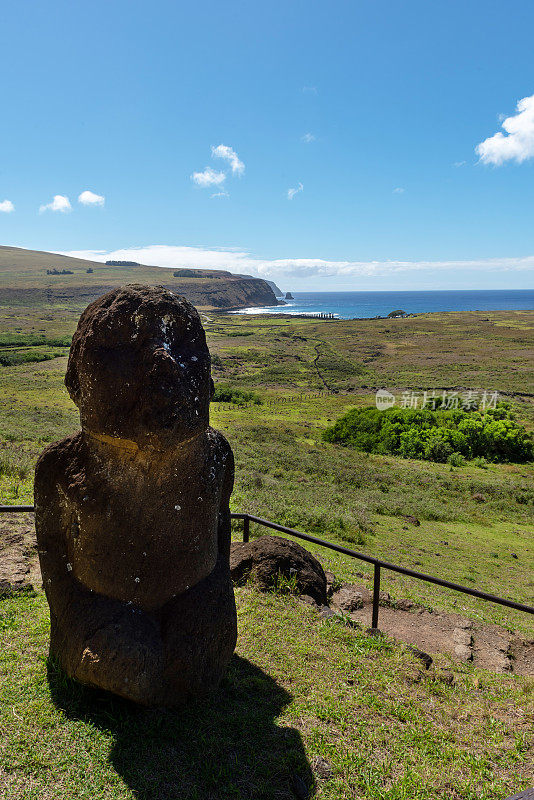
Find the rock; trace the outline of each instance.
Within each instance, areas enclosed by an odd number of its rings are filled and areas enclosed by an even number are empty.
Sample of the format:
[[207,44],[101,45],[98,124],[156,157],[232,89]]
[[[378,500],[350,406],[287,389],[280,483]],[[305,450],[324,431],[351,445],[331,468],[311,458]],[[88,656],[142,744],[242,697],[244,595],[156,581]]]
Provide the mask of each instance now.
[[207,696],[217,685],[234,651],[236,639],[236,613],[229,568],[230,526],[229,500],[233,484],[233,454],[223,435],[209,427],[210,359],[199,315],[186,300],[161,287],[129,286],[109,292],[84,310],[72,342],[66,377],[68,391],[80,410],[82,431],[47,448],[37,462],[35,481],[36,529],[43,583],[51,611],[50,652],[70,677],[147,706],[177,706],[190,699]]
[[332,767],[328,761],[324,758],[320,756],[317,756],[312,759],[311,766],[313,771],[316,776],[323,780],[329,780],[333,775],[333,771]]
[[335,586],[337,582],[336,576],[330,571],[326,570],[325,573],[327,592],[328,597],[331,597]]
[[281,573],[289,579],[294,576],[299,594],[308,595],[322,607],[327,604],[326,578],[320,563],[304,548],[295,542],[279,537],[266,535],[247,543],[239,542],[231,543],[230,566],[232,580],[239,586],[251,576],[262,591],[271,591],[276,583],[277,576]]
[[325,621],[336,617],[336,614],[329,606],[325,605],[320,610],[318,617],[319,621]]
[[483,503],[486,502],[486,497],[481,493],[474,493],[472,497],[475,501],[479,503]]
[[349,584],[344,584],[340,589],[333,594],[332,599],[332,604],[336,607],[349,613],[357,610],[363,607],[363,600],[362,593]]
[[470,648],[472,644],[473,639],[471,631],[468,629],[455,627],[453,631],[453,640],[456,645],[461,645]]
[[304,595],[300,595],[300,600],[304,603],[313,607],[317,607],[317,603],[316,602],[311,596],[303,594]]
[[518,555],[515,553],[511,553],[511,557],[515,559],[518,559]]
[[456,621],[456,628],[463,629],[463,630],[472,629],[472,624],[473,626],[472,620],[471,620],[467,618],[458,618]]
[[441,668],[436,674],[436,679],[443,683],[447,685],[453,685],[455,681],[454,674],[451,670],[445,668]]
[[534,788],[531,788],[509,797],[505,800],[534,800]]
[[365,630],[365,632],[368,636],[372,636],[378,638],[382,638],[384,637],[384,633],[379,628],[375,628],[371,627]]
[[395,609],[402,611],[408,611],[416,608],[417,604],[413,601],[409,599],[403,599],[395,601]]
[[413,646],[409,645],[407,649],[417,658],[423,663],[426,669],[429,669],[433,662],[432,657],[428,654]]
[[473,660],[473,655],[471,647],[463,644],[459,644],[455,646],[454,651],[455,654],[458,659],[465,662]]
[[420,526],[420,521],[415,516],[411,515],[403,515],[405,520],[415,526]]

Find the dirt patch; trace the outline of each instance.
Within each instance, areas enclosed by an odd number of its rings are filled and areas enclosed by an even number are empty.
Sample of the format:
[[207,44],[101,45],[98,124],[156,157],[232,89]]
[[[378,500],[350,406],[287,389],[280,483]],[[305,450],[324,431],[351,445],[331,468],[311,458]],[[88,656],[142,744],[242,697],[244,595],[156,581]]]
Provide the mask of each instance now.
[[33,514],[3,513],[0,518],[0,598],[15,592],[28,591],[40,585],[40,573],[38,563],[37,549]]

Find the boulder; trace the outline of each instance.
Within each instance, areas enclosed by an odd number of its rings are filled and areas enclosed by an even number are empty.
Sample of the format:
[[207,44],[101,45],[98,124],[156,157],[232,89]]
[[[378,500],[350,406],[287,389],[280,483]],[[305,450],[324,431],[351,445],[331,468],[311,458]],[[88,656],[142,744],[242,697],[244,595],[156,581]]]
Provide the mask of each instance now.
[[297,594],[310,596],[315,602],[322,606],[327,604],[326,585],[326,577],[321,565],[307,550],[295,542],[279,537],[266,535],[247,543],[237,542],[232,543],[230,555],[230,570],[233,582],[238,585],[243,583],[251,576],[262,591],[270,591],[274,588],[278,575],[282,574],[288,579],[295,577]]
[[234,650],[237,632],[235,605],[229,567],[230,529],[229,500],[233,484],[233,454],[223,435],[209,427],[209,405],[212,389],[209,352],[198,313],[186,300],[161,287],[133,285],[109,292],[84,311],[72,342],[66,377],[67,389],[80,411],[82,431],[47,448],[37,462],[35,481],[36,529],[41,572],[51,615],[50,653],[70,677],[147,706],[179,706],[187,700],[206,696],[217,686]]

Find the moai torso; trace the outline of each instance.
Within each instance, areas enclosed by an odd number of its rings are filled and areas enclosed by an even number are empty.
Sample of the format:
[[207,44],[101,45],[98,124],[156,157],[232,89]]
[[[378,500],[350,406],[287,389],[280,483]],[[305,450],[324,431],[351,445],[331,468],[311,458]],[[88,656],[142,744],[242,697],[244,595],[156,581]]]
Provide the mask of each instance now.
[[228,466],[228,446],[221,435],[211,428],[164,458],[148,459],[126,443],[112,444],[83,434],[73,438],[69,448],[63,452],[61,460],[70,481],[59,484],[66,546],[65,559],[72,576],[90,590],[126,602],[131,602],[145,610],[157,609],[207,576],[215,566],[219,549],[219,515]]

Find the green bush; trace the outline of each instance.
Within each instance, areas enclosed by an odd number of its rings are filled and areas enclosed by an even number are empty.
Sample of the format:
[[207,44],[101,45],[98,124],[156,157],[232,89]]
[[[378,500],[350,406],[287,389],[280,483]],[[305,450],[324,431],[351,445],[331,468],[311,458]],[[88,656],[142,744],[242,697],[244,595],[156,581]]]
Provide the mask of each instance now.
[[448,458],[447,461],[451,466],[458,467],[464,466],[466,464],[466,460],[462,454],[457,452],[453,452]]
[[261,405],[262,401],[259,395],[252,391],[248,391],[237,389],[227,386],[216,386],[212,400],[215,402],[223,402],[230,403],[241,406],[248,404]]
[[51,360],[57,356],[57,354],[31,352],[17,353],[16,351],[7,353],[9,352],[0,352],[0,366],[15,366],[23,364]]
[[351,409],[332,426],[325,430],[323,437],[326,441],[340,443],[368,453],[390,454],[445,463],[453,457],[486,459],[495,462],[526,462],[534,459],[534,444],[532,438],[516,420],[507,405],[500,404],[494,409],[489,409],[482,413],[477,411],[414,409],[393,408],[382,410],[372,407]]

